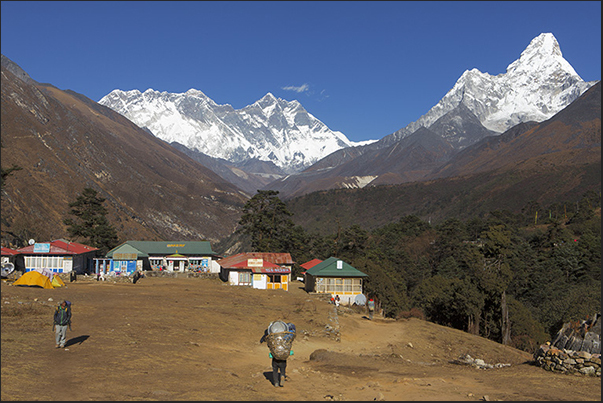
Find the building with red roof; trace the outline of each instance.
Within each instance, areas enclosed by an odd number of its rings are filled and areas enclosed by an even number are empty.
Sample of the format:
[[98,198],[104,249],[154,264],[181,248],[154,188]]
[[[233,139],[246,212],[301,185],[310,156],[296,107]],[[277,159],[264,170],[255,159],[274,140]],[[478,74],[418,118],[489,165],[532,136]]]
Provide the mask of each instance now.
[[3,246],[2,249],[2,270],[3,272],[2,276],[4,276],[4,269],[9,270],[12,272],[16,266],[16,262],[19,257],[19,252],[11,248],[7,248]]
[[291,269],[293,262],[289,253],[273,253],[249,252],[235,255],[224,258],[217,261],[220,266],[220,278],[232,285],[239,285],[248,286],[259,289],[279,289],[288,290],[288,285],[290,281]]
[[67,273],[74,272],[79,274],[88,273],[93,265],[93,258],[98,255],[100,249],[81,244],[60,239],[45,243],[35,243],[17,250],[18,254],[23,258],[18,260],[17,269],[27,272],[34,270],[41,271],[48,270],[53,273]]

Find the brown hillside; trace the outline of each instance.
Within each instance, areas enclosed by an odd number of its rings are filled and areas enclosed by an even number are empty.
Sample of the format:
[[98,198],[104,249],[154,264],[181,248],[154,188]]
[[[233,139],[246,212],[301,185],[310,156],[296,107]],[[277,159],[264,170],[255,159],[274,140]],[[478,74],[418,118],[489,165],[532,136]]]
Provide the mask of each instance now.
[[517,129],[513,128],[499,136],[488,138],[458,154],[428,177],[432,179],[452,176],[467,175],[496,170],[500,172],[519,169],[541,171],[548,168],[583,165],[600,162],[601,158],[601,83],[599,82],[588,90],[578,99],[550,119],[518,134]]
[[[601,401],[600,378],[552,373],[530,364],[533,355],[476,336],[416,319],[398,321],[379,319],[368,321],[364,312],[342,307],[337,310],[323,299],[302,290],[299,282],[292,282],[290,292],[229,286],[216,279],[147,277],[136,283],[87,281],[81,278],[56,290],[13,286],[2,281],[2,361],[1,400],[198,400],[371,401],[375,400],[398,401],[558,400]],[[267,346],[258,342],[268,324],[276,318],[295,323],[297,334],[287,368],[288,379],[282,389],[271,385],[271,365]],[[52,309],[61,298],[73,302],[73,322],[66,349],[56,349],[51,324]],[[482,369],[453,362],[468,354],[489,364],[511,364],[500,368]]]
[[16,238],[31,237],[48,240],[66,237],[66,229],[62,221],[68,217],[68,203],[75,200],[85,187],[92,187],[105,199],[111,224],[115,226],[122,241],[129,239],[149,240],[168,239],[197,240],[216,240],[231,233],[238,220],[240,209],[247,199],[238,189],[186,155],[141,129],[125,118],[79,94],[34,82],[25,84],[2,66],[2,95],[1,114],[2,166],[6,168],[15,164],[23,168],[8,177],[2,197],[2,240],[15,243]]

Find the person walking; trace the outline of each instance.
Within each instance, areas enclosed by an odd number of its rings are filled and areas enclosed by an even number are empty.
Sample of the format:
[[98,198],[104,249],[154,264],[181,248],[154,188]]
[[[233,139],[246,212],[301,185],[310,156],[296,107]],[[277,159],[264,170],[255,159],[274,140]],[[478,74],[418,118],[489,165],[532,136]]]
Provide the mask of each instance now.
[[53,324],[53,331],[55,331],[56,348],[64,348],[66,341],[66,335],[67,329],[71,324],[71,310],[70,303],[64,299],[57,307],[54,313]]
[[[280,387],[284,387],[285,378],[286,376],[286,372],[287,360],[280,360],[273,357],[272,359],[273,379],[273,383],[275,387],[279,386]],[[279,376],[279,371],[280,373],[280,379]]]
[[269,356],[272,358],[272,370],[273,368],[272,382],[275,387],[284,387],[286,376],[287,359],[289,355],[293,353],[291,349],[291,345],[296,336],[296,328],[294,324],[281,322],[285,330],[283,331],[272,332],[271,329],[273,322],[265,331],[263,337],[260,339],[260,343],[266,341],[270,350]]
[[136,270],[133,276],[133,283],[136,284],[136,283],[140,278],[144,278],[144,273],[142,271]]
[[373,318],[375,306],[375,303],[373,299],[371,299],[373,298],[369,299],[368,303],[369,319],[372,320]]

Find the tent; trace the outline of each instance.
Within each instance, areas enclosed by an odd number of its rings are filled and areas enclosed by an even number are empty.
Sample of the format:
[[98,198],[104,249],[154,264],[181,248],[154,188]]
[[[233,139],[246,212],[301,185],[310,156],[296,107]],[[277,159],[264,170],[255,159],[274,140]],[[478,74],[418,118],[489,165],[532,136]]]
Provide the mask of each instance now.
[[27,272],[17,279],[13,284],[15,285],[24,286],[39,287],[49,289],[55,288],[52,284],[50,279],[45,275],[44,275],[39,272],[34,270]]
[[65,286],[65,284],[60,277],[56,274],[55,273],[51,282],[52,286],[56,288],[60,287]]

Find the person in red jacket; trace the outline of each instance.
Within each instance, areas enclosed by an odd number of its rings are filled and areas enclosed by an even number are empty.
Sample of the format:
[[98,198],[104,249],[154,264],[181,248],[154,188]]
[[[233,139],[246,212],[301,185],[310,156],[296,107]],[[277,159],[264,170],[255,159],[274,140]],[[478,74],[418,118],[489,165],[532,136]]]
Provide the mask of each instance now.
[[371,299],[373,298],[369,299],[368,303],[369,319],[372,320],[373,318],[375,307],[375,303],[373,299]]

